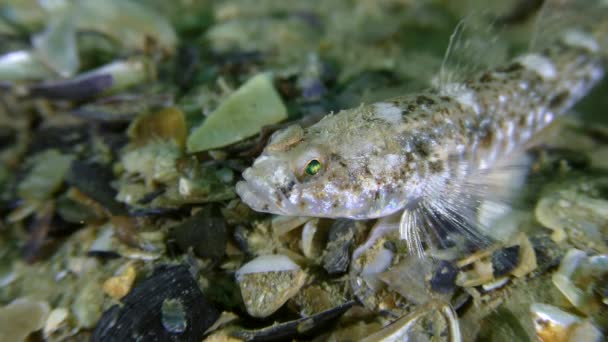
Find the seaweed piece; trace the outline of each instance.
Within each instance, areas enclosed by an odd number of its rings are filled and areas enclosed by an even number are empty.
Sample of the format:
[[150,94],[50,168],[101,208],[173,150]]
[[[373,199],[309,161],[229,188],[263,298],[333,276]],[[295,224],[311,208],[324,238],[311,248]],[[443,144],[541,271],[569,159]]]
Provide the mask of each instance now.
[[265,328],[254,330],[243,330],[231,332],[231,335],[249,341],[272,341],[289,339],[299,335],[305,335],[323,327],[328,324],[333,320],[339,317],[356,303],[354,301],[349,301],[336,307],[311,316],[299,319],[273,325]]
[[[219,317],[219,313],[207,300],[187,267],[183,265],[176,266],[166,266],[158,268],[154,274],[142,281],[125,296],[121,299],[122,305],[114,305],[104,312],[93,333],[90,341],[166,341],[170,340],[191,341],[201,341],[204,333],[215,321]],[[182,329],[167,330],[163,323],[163,304],[167,300],[178,300],[184,308],[183,317],[186,326]]]

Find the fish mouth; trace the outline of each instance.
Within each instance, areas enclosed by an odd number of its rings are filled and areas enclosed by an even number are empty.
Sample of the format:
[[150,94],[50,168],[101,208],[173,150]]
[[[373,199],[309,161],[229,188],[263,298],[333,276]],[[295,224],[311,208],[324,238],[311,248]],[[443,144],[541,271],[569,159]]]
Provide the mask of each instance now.
[[253,209],[257,211],[282,215],[286,215],[285,211],[269,198],[268,191],[264,189],[258,184],[246,180],[237,182],[236,187],[236,191],[244,203],[245,203]]

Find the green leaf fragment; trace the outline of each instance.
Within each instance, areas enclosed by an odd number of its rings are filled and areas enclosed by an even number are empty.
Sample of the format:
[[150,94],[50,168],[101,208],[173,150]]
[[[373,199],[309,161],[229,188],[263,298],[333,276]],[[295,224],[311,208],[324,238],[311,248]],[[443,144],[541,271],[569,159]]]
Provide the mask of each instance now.
[[32,168],[25,179],[18,185],[17,193],[23,199],[33,201],[41,201],[50,197],[53,193],[59,189],[63,182],[73,158],[72,156],[63,154],[56,150],[52,149],[40,153],[35,156],[31,160],[33,164]]
[[225,146],[257,134],[263,126],[277,123],[287,118],[287,110],[279,95],[274,88],[270,77],[266,74],[257,74],[238,89],[224,102],[197,128],[189,136],[187,142],[187,149],[189,153],[202,151]]

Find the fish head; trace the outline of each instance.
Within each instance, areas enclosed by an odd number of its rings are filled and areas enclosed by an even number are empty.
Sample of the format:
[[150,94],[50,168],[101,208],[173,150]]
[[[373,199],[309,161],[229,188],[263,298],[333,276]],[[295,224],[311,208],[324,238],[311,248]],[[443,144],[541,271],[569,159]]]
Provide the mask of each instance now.
[[346,141],[323,139],[323,134],[331,134],[336,137],[335,132],[327,132],[323,129],[305,130],[298,126],[292,126],[282,131],[276,132],[263,152],[243,174],[244,180],[236,184],[236,190],[241,199],[254,210],[289,216],[309,216],[320,217],[362,219],[382,216],[395,211],[386,200],[386,187],[371,176],[365,151],[361,153],[352,153],[347,151],[357,151],[357,146],[352,146]]

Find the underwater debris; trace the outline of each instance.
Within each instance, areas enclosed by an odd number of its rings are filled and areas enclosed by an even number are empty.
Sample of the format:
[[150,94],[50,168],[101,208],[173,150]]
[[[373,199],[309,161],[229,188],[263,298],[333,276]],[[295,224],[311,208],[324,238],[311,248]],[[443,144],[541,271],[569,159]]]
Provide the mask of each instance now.
[[[602,238],[606,233],[606,224],[608,208],[608,203],[602,194],[607,185],[605,177],[598,177],[593,179],[577,179],[548,188],[546,195],[541,198],[537,204],[535,210],[536,217],[541,224],[553,231],[553,239],[559,242],[567,237],[581,248],[589,247],[604,252],[608,251],[608,247]],[[585,247],[581,244],[591,244]]]
[[[235,184],[264,148],[274,156],[294,153],[305,140],[316,146],[330,131],[314,129],[347,108],[360,108],[382,101],[369,123],[371,128],[383,119],[412,119],[410,104],[431,116],[447,101],[463,110],[481,101],[473,96],[497,85],[487,112],[503,112],[507,106],[518,105],[517,112],[539,112],[534,104],[520,103],[503,85],[538,66],[527,58],[494,69],[507,54],[528,51],[529,36],[541,39],[532,49],[542,56],[568,56],[544,50],[554,23],[545,26],[544,16],[556,1],[547,1],[547,10],[518,12],[513,3],[381,0],[377,1],[313,0],[296,3],[274,0],[177,1],[64,1],[9,0],[0,5],[0,307],[22,297],[49,304],[48,319],[28,339],[83,340],[161,339],[207,341],[280,340],[343,341],[376,340],[456,340],[448,327],[458,325],[463,341],[531,341],[539,339],[535,318],[542,316],[557,323],[564,312],[577,318],[559,338],[601,340],[608,326],[608,284],[602,202],[606,200],[605,165],[608,131],[603,127],[606,83],[599,85],[576,110],[582,119],[558,124],[530,152],[530,181],[523,186],[508,182],[518,201],[484,186],[507,183],[504,176],[523,168],[518,160],[466,189],[430,188],[440,202],[453,200],[456,222],[453,214],[425,206],[412,225],[435,225],[428,241],[419,235],[425,258],[412,257],[413,248],[398,236],[399,214],[391,220],[358,220],[308,216],[282,216],[254,211],[235,192]],[[542,124],[499,119],[485,127],[458,121],[480,140],[454,141],[447,146],[475,146],[498,153],[520,143],[516,140]],[[468,173],[466,165],[481,161],[475,154],[459,161],[433,153],[438,132],[425,129],[439,123],[429,120],[403,136],[414,138],[410,147],[422,158],[404,161],[423,177],[440,171],[441,163],[422,165],[429,160],[448,160],[448,169]],[[396,173],[403,170],[394,156],[364,160],[382,149],[365,150],[366,137],[345,125],[341,131],[352,135],[354,156],[376,176],[383,166]],[[213,125],[214,118],[244,87],[263,75],[254,101],[269,97],[282,115],[243,109],[240,100]],[[300,183],[310,183],[333,170],[341,155],[309,155],[293,165]],[[39,167],[41,174],[57,172],[38,193],[30,187],[26,198],[19,192]],[[233,135],[233,113],[240,117],[269,120],[256,128],[246,120],[247,137]],[[383,100],[430,86],[446,90],[396,103]],[[464,222],[483,221],[480,240],[457,234]],[[320,193],[357,183],[361,174],[345,173],[340,183],[325,182]],[[221,135],[223,143],[205,150],[189,150],[189,139],[216,142],[210,133]],[[554,112],[563,110],[566,94],[539,96]],[[527,91],[532,96],[549,74],[538,67]],[[121,74],[131,79],[115,90],[105,82]],[[459,75],[487,68],[493,71],[466,82]],[[435,78],[452,32],[453,38],[443,72]],[[594,15],[585,17],[580,30],[594,29]],[[560,18],[578,20],[579,13],[565,8]],[[144,68],[106,70],[125,65],[138,60]],[[265,175],[283,177],[280,167],[264,169]],[[275,192],[281,198],[290,196],[290,183]],[[208,122],[213,127],[199,137],[195,134]],[[572,85],[563,89],[571,94],[580,91]],[[496,193],[496,204],[483,200]],[[488,27],[496,21],[500,35]],[[582,44],[581,55],[594,44]],[[550,60],[559,72],[561,61]],[[545,311],[535,303],[555,307]],[[511,206],[517,209],[499,218]],[[341,138],[334,145],[351,142]]]
[[[126,296],[121,299],[121,305],[115,305],[106,310],[96,326],[91,341],[121,341],[145,339],[160,340],[172,339],[201,340],[204,333],[215,321],[219,317],[219,313],[206,299],[186,266],[179,265],[162,267],[158,269],[149,277],[138,283]],[[164,304],[167,300],[180,302],[181,310],[169,304]],[[165,323],[171,328],[167,330]],[[174,310],[183,311],[178,313]]]
[[128,264],[118,270],[121,271],[116,275],[112,277],[105,280],[102,286],[104,292],[114,299],[119,300],[129,293],[132,287],[136,277],[137,273],[134,264]]
[[[18,186],[17,193],[21,198],[32,203],[38,203],[47,199],[62,185],[71,164],[72,156],[63,154],[54,149],[50,149],[33,156],[30,160],[32,167],[27,176]],[[54,167],[49,167],[51,165]]]
[[278,310],[288,300],[297,294],[305,283],[307,275],[301,268],[285,255],[262,255],[243,265],[236,273],[236,278],[240,288],[242,297],[248,313],[252,316],[261,318],[266,317]]
[[215,207],[211,206],[207,206],[202,208],[187,220],[176,226],[171,228],[170,236],[175,240],[175,242],[183,252],[191,251],[200,258],[208,258],[214,261],[219,260],[225,253],[228,239],[226,226],[224,218],[220,216]]
[[425,305],[421,306],[413,312],[393,322],[379,331],[368,336],[360,341],[362,342],[383,341],[433,341],[437,340],[442,341],[457,342],[462,341],[457,315],[449,305],[432,301]]
[[280,340],[310,333],[322,328],[341,315],[354,305],[355,301],[350,301],[333,308],[308,317],[273,325],[269,327],[256,330],[236,330],[230,333],[230,335],[241,338],[247,341],[271,341]]
[[256,134],[263,126],[277,123],[287,118],[287,110],[273,86],[270,75],[260,73],[249,80],[233,93],[211,114],[205,120],[202,125],[195,129],[188,138],[187,145],[188,153],[197,152],[225,146]]
[[531,305],[530,310],[534,316],[534,325],[536,330],[536,334],[539,340],[544,342],[553,341],[562,341],[566,342],[583,341],[599,341],[603,340],[603,333],[590,323],[579,317],[548,304],[535,303]]
[[134,58],[126,61],[117,61],[94,70],[78,75],[71,79],[45,82],[30,86],[28,92],[30,96],[37,97],[43,97],[56,100],[67,100],[80,101],[90,99],[90,98],[119,91],[129,87],[149,81],[154,78],[154,71],[150,62],[144,58]]
[[37,301],[26,298],[19,298],[0,308],[0,340],[5,341],[23,341],[32,333],[43,328],[50,311],[49,303],[42,301]]
[[0,80],[5,81],[33,80],[44,79],[54,76],[54,73],[40,61],[34,53],[30,51],[13,51],[0,56]]

